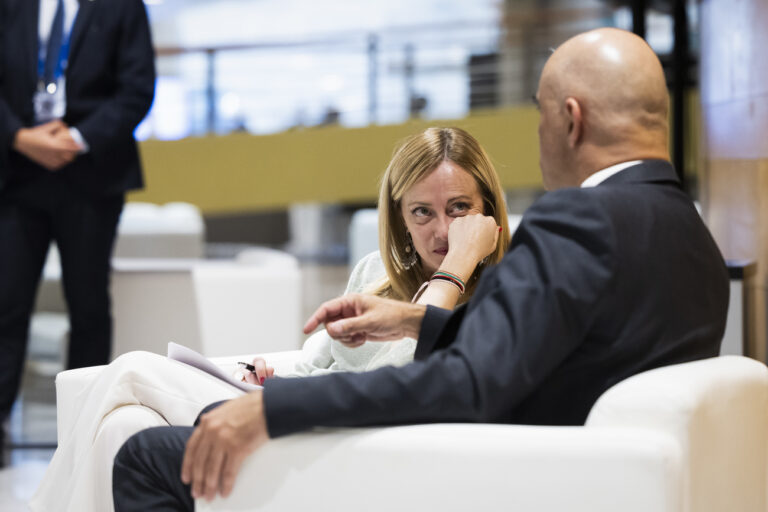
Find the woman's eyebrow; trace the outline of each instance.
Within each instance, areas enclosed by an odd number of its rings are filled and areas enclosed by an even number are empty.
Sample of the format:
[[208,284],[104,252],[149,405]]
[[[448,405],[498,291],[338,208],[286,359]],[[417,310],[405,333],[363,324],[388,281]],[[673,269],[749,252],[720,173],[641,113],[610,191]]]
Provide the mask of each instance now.
[[[407,208],[411,208],[415,206],[423,206],[430,207],[433,205],[428,201],[414,200],[405,204]],[[449,203],[454,202],[458,200],[470,201],[472,199],[470,195],[462,194],[449,198],[445,204]]]

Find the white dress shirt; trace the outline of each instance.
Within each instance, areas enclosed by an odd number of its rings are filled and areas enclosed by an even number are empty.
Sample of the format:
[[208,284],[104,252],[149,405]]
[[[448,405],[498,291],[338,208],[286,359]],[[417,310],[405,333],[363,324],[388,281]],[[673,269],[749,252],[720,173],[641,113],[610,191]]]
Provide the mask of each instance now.
[[619,163],[595,172],[582,182],[580,186],[582,188],[593,187],[598,185],[611,176],[625,169],[643,162],[640,159],[631,161]]
[[[57,6],[57,0],[40,0],[39,17],[38,27],[40,40],[45,43],[47,42],[53,20]],[[64,33],[65,37],[70,34],[79,8],[79,4],[78,0],[63,0],[64,6]]]

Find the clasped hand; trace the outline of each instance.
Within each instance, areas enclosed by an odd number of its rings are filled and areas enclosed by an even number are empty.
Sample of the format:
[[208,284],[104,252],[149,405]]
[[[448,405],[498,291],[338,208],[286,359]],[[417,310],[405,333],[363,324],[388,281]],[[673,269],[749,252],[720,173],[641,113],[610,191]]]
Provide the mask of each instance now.
[[82,148],[72,137],[69,131],[69,127],[61,120],[54,120],[32,128],[22,128],[15,135],[13,147],[17,151],[50,171],[56,171],[73,161]]

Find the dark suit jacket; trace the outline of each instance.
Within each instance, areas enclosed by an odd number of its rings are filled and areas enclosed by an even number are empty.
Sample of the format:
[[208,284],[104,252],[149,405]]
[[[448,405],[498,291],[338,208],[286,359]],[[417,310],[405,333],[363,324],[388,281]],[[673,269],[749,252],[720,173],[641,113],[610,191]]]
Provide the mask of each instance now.
[[657,367],[718,355],[728,304],[728,274],[721,255],[689,198],[680,189],[672,166],[666,161],[647,161],[616,174],[595,188],[570,188],[547,193],[526,212],[504,259],[496,266],[485,271],[470,302],[453,312],[430,307],[422,321],[415,362],[402,368],[384,368],[364,374],[335,374],[305,379],[270,379],[265,382],[264,401],[269,434],[275,437],[315,426],[351,426],[454,421],[547,424],[582,424],[595,400],[609,387],[634,374]]
[[[68,67],[66,71],[66,110],[64,122],[77,128],[90,146],[90,150],[60,171],[64,176],[92,195],[118,194],[142,186],[141,168],[133,132],[151,106],[155,84],[154,56],[146,12],[142,0],[82,0],[72,29]],[[34,125],[33,96],[37,86],[38,18],[39,0],[0,0],[0,188],[16,181],[36,178],[47,171],[12,149],[13,137],[20,128]]]

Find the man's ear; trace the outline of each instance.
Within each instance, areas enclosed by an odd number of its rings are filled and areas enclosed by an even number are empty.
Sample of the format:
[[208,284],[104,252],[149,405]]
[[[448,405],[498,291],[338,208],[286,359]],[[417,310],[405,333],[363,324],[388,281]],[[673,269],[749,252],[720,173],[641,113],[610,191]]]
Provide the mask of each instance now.
[[574,148],[580,141],[583,135],[584,126],[583,121],[583,113],[580,103],[574,97],[568,97],[565,101],[565,108],[568,119],[568,141],[569,147]]

